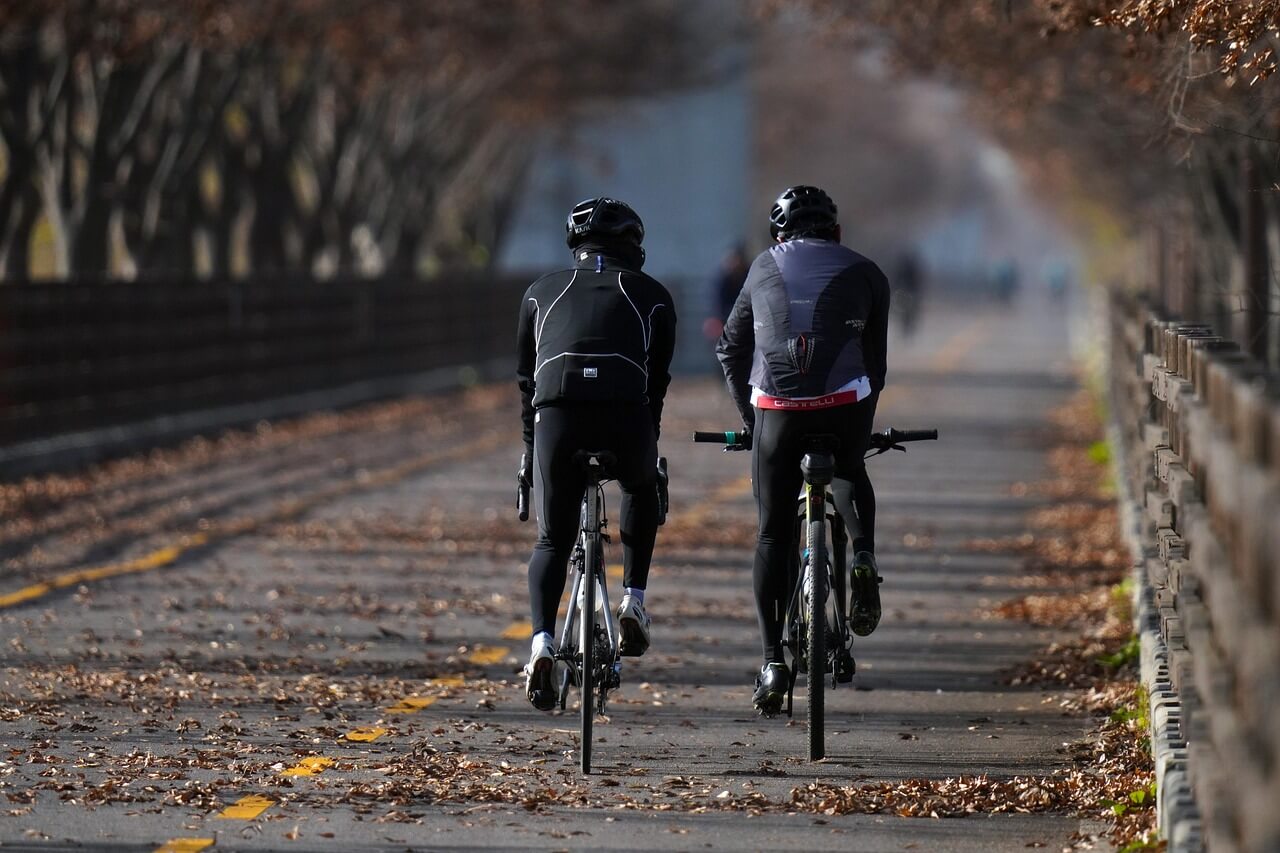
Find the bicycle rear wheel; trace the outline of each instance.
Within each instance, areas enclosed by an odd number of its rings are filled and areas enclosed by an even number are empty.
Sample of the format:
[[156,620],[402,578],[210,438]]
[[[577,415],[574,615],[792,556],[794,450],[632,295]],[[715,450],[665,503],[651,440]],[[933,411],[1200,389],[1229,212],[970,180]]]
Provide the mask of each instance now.
[[585,545],[585,570],[583,580],[580,644],[582,663],[582,676],[580,680],[581,746],[581,770],[584,775],[589,775],[591,771],[592,730],[594,719],[597,675],[595,653],[596,581],[598,564],[601,555],[598,528],[598,508],[594,495],[588,503],[587,531]]
[[804,603],[808,650],[807,671],[808,700],[807,705],[809,753],[810,761],[825,757],[824,716],[824,695],[826,676],[826,607],[828,576],[827,567],[827,552],[824,521],[820,518],[811,522],[808,527],[809,570],[811,583],[811,595]]

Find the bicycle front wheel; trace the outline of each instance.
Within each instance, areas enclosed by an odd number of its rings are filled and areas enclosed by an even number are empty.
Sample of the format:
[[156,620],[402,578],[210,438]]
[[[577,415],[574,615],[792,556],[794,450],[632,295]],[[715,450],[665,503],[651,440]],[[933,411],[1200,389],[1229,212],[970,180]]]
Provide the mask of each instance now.
[[824,693],[826,677],[826,606],[828,578],[827,567],[827,551],[824,522],[819,518],[808,525],[809,572],[811,583],[811,595],[804,603],[808,650],[807,665],[808,713],[809,760],[819,760],[825,756],[824,720]]
[[[597,535],[587,535],[585,557],[586,572],[583,577],[583,585],[580,643],[582,663],[582,676],[580,680],[581,726],[581,769],[584,776],[591,773],[592,728],[594,719],[597,672],[595,659],[596,569],[600,553],[600,543]],[[588,530],[595,529],[589,525]]]

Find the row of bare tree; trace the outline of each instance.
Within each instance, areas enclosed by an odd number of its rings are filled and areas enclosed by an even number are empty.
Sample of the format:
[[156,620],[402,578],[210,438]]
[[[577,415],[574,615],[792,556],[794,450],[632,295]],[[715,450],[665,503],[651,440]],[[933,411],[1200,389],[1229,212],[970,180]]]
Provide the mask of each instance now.
[[36,233],[53,245],[54,273],[60,276],[142,275],[161,272],[212,276],[284,271],[322,274],[420,270],[428,258],[481,261],[508,221],[522,172],[535,151],[539,128],[579,117],[601,99],[683,85],[698,74],[701,38],[667,0],[610,5],[605,15],[593,0],[489,0],[183,0],[26,0],[0,8],[0,280],[23,280],[31,274]]
[[1061,211],[1091,211],[1090,228],[1124,232],[1128,253],[1127,275],[1181,315],[1233,330],[1242,345],[1280,367],[1280,291],[1275,274],[1280,257],[1280,92],[1268,78],[1275,68],[1274,49],[1280,29],[1280,0],[1233,3],[1216,0],[939,0],[865,0],[855,5],[828,0],[761,0],[779,17],[793,16],[798,5],[825,31],[856,45],[887,45],[906,72],[942,76],[975,93],[973,103],[1038,182],[1042,198],[1058,200]]

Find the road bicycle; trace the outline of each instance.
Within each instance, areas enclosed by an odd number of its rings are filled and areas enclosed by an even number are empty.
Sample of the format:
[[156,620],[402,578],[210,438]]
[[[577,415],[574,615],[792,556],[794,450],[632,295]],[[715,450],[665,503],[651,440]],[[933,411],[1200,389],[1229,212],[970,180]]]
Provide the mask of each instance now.
[[[604,546],[610,542],[603,486],[612,479],[618,460],[613,452],[579,450],[573,456],[574,463],[585,471],[587,480],[580,511],[580,534],[570,557],[569,572],[573,578],[568,611],[555,657],[562,667],[558,702],[561,710],[566,709],[570,692],[577,687],[580,701],[580,766],[584,776],[591,773],[593,723],[596,714],[605,714],[609,692],[621,686],[620,627],[610,605],[607,589]],[[657,475],[660,526],[665,521],[669,504],[667,459],[659,456]],[[517,511],[521,522],[528,519],[529,481],[528,460],[522,457],[517,494]]]
[[[798,506],[795,555],[789,567],[788,585],[792,589],[784,625],[784,645],[791,658],[786,710],[788,717],[792,716],[794,687],[800,670],[805,670],[808,689],[807,730],[810,761],[825,757],[824,690],[827,675],[831,675],[831,686],[851,682],[856,668],[851,653],[853,634],[846,615],[846,551],[849,534],[833,506],[830,486],[835,477],[835,451],[839,449],[839,437],[828,434],[812,434],[805,438],[805,452],[800,463],[805,485]],[[893,450],[906,451],[902,443],[938,439],[937,430],[898,430],[890,428],[871,436],[867,458]],[[697,431],[693,437],[694,442],[722,444],[725,451],[751,449],[751,434],[732,431],[713,432]],[[827,528],[831,529],[831,548],[828,548]]]

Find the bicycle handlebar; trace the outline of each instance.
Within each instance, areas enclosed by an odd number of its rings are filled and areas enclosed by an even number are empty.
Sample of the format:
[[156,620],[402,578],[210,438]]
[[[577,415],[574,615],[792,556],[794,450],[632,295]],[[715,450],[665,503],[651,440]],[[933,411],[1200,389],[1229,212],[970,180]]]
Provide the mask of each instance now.
[[[938,439],[937,429],[923,430],[899,430],[889,427],[881,432],[873,433],[870,437],[869,449],[883,451],[896,447],[902,443]],[[748,432],[734,431],[695,431],[692,439],[696,443],[709,443],[722,444],[726,450],[746,450],[752,447],[752,434]]]
[[517,475],[518,484],[517,493],[517,507],[518,517],[521,522],[527,521],[529,516],[528,506],[529,502],[531,474],[530,462],[526,454],[522,454],[520,465]]
[[658,518],[658,526],[664,525],[669,511],[669,476],[667,460],[665,456],[658,457],[657,472],[658,507],[659,511]]
[[882,432],[872,433],[870,445],[871,449],[885,449],[904,442],[935,440],[939,439],[937,429],[927,430],[904,430],[900,431],[893,428],[888,428]]
[[723,444],[726,448],[741,449],[751,449],[751,433],[739,431],[723,431],[719,432],[707,431],[694,431],[693,436],[694,443],[708,443]]
[[[531,462],[526,455],[522,454],[519,469],[517,473],[517,487],[516,506],[519,520],[524,523],[529,517],[529,501],[532,476]],[[657,488],[659,500],[659,525],[665,524],[669,508],[669,479],[668,466],[666,457],[659,457],[657,467]]]

